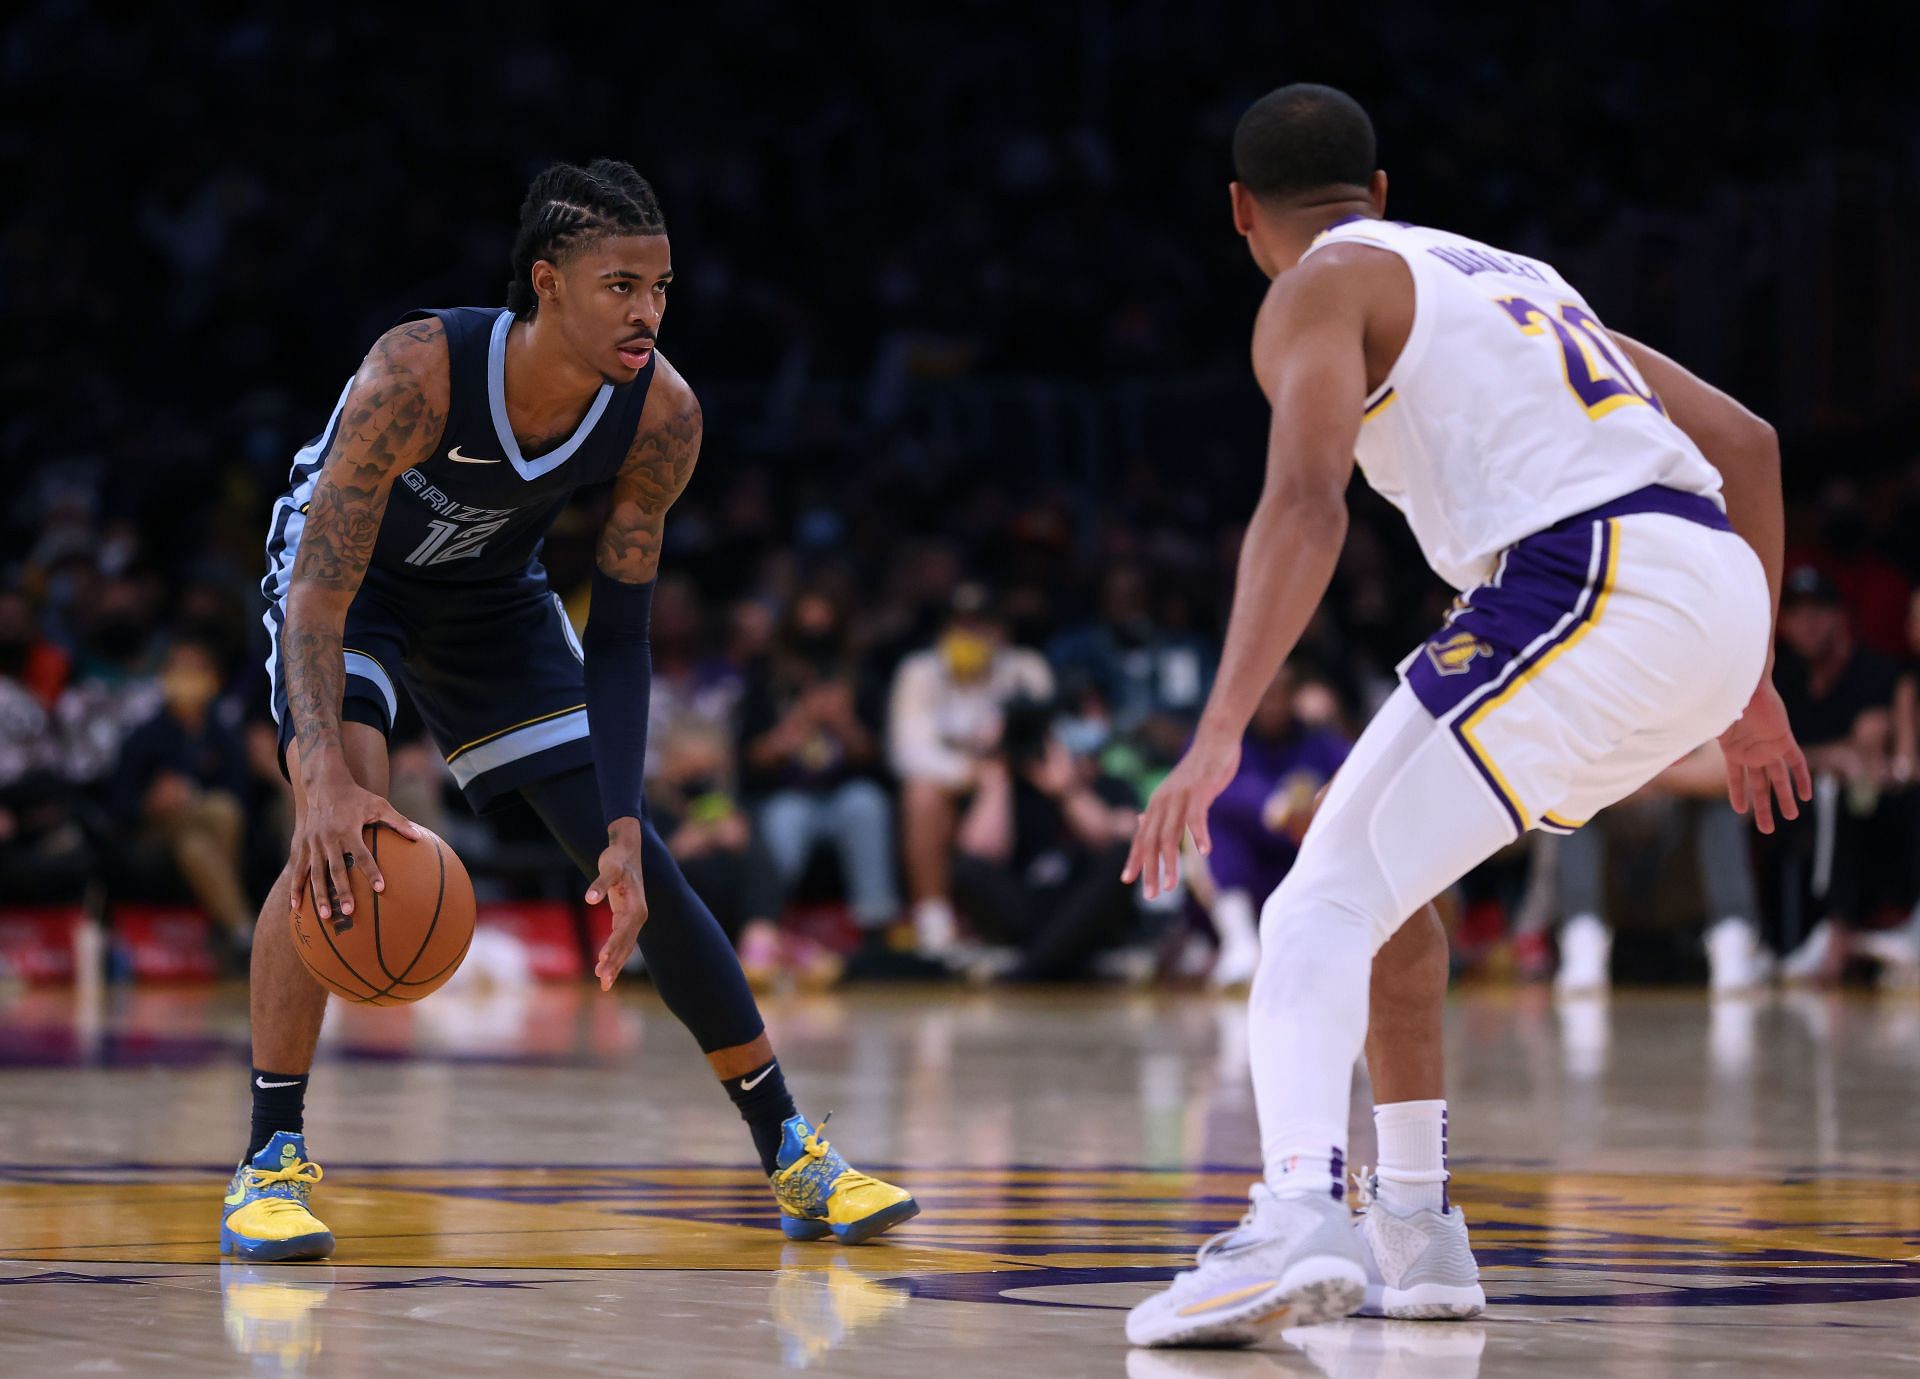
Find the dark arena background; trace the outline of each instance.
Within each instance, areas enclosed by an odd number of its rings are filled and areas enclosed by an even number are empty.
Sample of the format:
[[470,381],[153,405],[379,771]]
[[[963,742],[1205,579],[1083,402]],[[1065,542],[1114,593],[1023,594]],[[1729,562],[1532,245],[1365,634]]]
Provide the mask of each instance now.
[[[0,26],[0,988],[0,1373],[181,1375],[1191,1376],[1912,1375],[1920,1353],[1920,120],[1909,18],[1856,5],[1366,6],[1083,0],[1048,5],[138,6],[23,0]],[[1776,668],[1817,780],[1803,816],[1766,838],[1729,810],[1711,744],[1573,836],[1530,832],[1439,898],[1449,940],[1450,1194],[1471,1227],[1489,1307],[1471,1321],[1348,1320],[1287,1330],[1252,1352],[1129,1350],[1122,1318],[1239,1217],[1261,1162],[1246,1041],[1255,913],[1289,864],[1313,798],[1451,602],[1395,511],[1354,478],[1350,527],[1328,598],[1260,710],[1244,761],[1260,889],[1204,874],[1157,901],[1118,881],[1133,817],[1188,743],[1216,671],[1242,535],[1261,486],[1269,413],[1248,364],[1264,283],[1229,215],[1232,130],[1253,100],[1298,80],[1340,86],[1374,116],[1391,213],[1555,264],[1603,318],[1742,400],[1778,431],[1788,515]],[[449,985],[414,1006],[332,1004],[304,1106],[332,1258],[272,1264],[223,1253],[217,1199],[247,1141],[248,950],[294,826],[270,705],[264,552],[274,501],[371,343],[410,308],[504,303],[520,198],[543,167],[600,158],[629,161],[659,194],[676,275],[659,342],[704,409],[700,466],[667,521],[652,612],[647,802],[669,848],[736,948],[795,1096],[857,1166],[914,1192],[921,1215],[868,1245],[788,1241],[745,1132],[636,957],[608,995],[590,973],[610,920],[526,804],[476,816],[456,785],[467,744],[438,743],[398,686],[388,799],[459,852],[479,901],[473,946]],[[584,627],[608,488],[576,493],[540,555],[572,629]],[[1356,1068],[1352,1162],[1374,1161],[1370,1088]]]

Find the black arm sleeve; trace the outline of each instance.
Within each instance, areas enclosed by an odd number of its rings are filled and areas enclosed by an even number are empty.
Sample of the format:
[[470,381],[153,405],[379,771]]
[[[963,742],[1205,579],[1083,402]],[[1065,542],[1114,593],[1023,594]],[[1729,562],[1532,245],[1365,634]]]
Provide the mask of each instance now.
[[654,581],[638,584],[623,583],[596,569],[593,578],[590,611],[582,642],[585,658],[586,702],[596,776],[605,820],[609,824],[623,817],[641,818],[650,692],[649,620]]

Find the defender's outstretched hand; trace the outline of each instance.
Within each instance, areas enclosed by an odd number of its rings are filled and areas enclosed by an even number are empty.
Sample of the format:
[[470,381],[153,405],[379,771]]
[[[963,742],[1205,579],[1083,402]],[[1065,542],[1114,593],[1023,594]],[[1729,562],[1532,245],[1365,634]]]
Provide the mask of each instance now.
[[1790,820],[1799,817],[1798,801],[1811,801],[1814,790],[1806,759],[1794,737],[1783,702],[1769,677],[1763,681],[1742,716],[1719,739],[1727,767],[1728,794],[1734,811],[1745,814],[1751,810],[1756,825],[1763,834],[1775,831],[1774,801],[1777,797],[1780,816]]
[[641,863],[641,838],[637,822],[623,819],[609,830],[612,840],[600,856],[597,877],[584,896],[589,906],[605,899],[612,909],[613,927],[596,960],[595,971],[604,992],[610,989],[636,944],[638,934],[648,918]]
[[1237,774],[1241,747],[1237,739],[1215,741],[1198,735],[1178,764],[1155,791],[1141,819],[1121,879],[1129,885],[1144,874],[1146,898],[1151,899],[1172,888],[1179,876],[1179,853],[1183,834],[1190,831],[1202,856],[1212,852],[1207,817],[1211,804]]

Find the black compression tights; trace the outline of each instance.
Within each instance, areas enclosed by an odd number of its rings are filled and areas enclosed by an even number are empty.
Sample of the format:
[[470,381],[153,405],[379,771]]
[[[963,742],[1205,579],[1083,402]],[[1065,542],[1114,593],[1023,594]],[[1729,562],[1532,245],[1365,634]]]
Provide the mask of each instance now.
[[[639,947],[652,980],[669,1009],[691,1032],[705,1054],[751,1042],[763,1032],[764,1024],[733,949],[709,908],[692,889],[650,820],[644,820],[642,868],[649,916],[639,934]],[[597,875],[598,859],[606,844],[606,829],[593,768],[582,767],[522,788],[521,794],[589,881]]]

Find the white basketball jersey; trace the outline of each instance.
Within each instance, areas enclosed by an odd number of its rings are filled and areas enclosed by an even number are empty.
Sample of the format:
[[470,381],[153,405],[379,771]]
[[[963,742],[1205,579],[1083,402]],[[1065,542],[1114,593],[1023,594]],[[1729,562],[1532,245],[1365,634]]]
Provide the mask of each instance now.
[[1352,241],[1398,253],[1411,270],[1416,293],[1414,324],[1405,346],[1382,386],[1368,398],[1356,459],[1369,484],[1402,511],[1434,571],[1463,591],[1490,578],[1499,552],[1528,535],[1650,484],[1710,496],[1723,507],[1720,475],[1680,429],[1578,293],[1550,265],[1436,229],[1357,217],[1327,229],[1307,252]]

